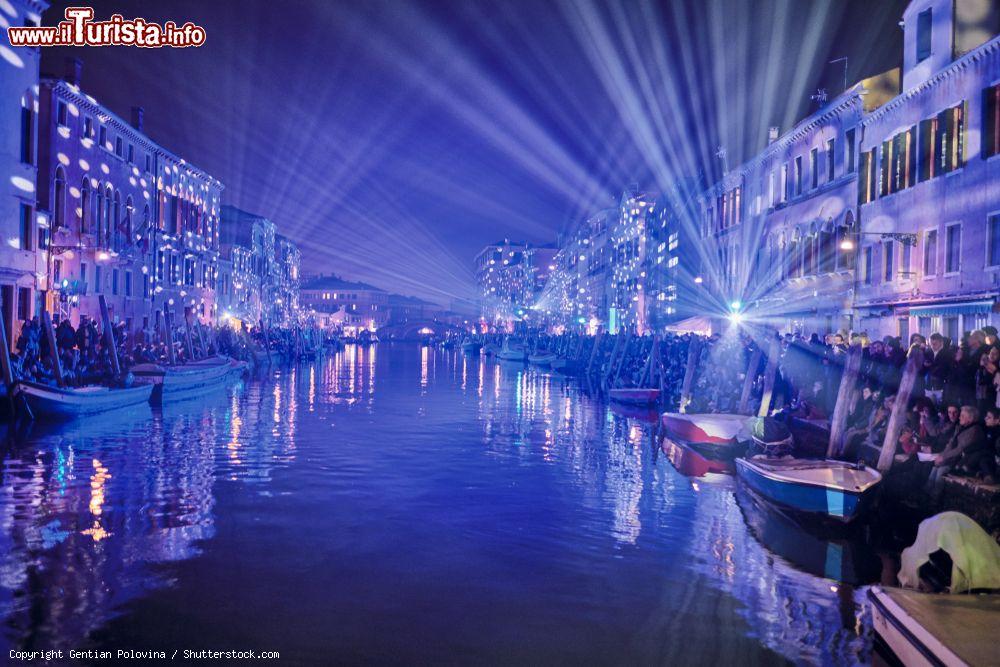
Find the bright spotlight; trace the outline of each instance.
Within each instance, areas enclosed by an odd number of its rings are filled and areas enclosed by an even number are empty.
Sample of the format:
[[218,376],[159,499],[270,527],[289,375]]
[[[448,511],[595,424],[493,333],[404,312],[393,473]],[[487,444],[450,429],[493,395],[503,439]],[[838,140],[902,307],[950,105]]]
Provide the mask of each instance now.
[[733,311],[739,311],[742,305],[740,301],[736,300],[731,303],[730,306]]
[[728,315],[728,319],[734,324],[740,324],[743,320],[743,314],[738,312],[734,312]]
[[697,284],[702,284],[703,282],[703,278],[700,276],[696,276],[694,279],[694,283]]
[[841,250],[848,251],[853,250],[855,247],[854,243],[851,239],[846,238],[841,241],[839,246]]

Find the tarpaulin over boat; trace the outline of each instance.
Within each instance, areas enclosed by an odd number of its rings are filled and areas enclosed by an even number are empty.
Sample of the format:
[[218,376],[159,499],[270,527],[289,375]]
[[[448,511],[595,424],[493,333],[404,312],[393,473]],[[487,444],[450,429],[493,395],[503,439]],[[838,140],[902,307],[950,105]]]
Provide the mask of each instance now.
[[662,424],[666,428],[668,436],[687,442],[704,443],[725,443],[748,439],[747,424],[751,418],[744,415],[663,413],[662,418]]
[[918,588],[919,578],[919,568],[930,560],[930,555],[940,550],[947,552],[953,563],[950,589],[951,593],[960,593],[975,589],[1000,589],[1000,545],[971,518],[961,513],[949,511],[938,514],[925,520],[920,525],[915,543],[903,551],[901,557],[900,584],[905,587]]

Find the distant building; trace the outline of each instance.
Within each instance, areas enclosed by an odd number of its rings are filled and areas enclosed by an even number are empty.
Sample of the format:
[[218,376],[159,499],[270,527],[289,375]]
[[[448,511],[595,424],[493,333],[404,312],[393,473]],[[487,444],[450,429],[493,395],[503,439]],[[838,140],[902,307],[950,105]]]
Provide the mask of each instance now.
[[[37,314],[39,290],[47,290],[45,244],[47,219],[38,213],[37,206],[39,107],[39,48],[4,48],[4,58],[0,59],[0,98],[6,102],[0,114],[0,193],[0,298],[6,331],[2,332],[11,346],[16,341],[22,322]],[[9,0],[4,18],[13,25],[39,24],[41,13],[48,7],[47,3],[34,0]]]
[[267,326],[280,325],[284,317],[281,303],[276,302],[281,298],[278,264],[275,254],[276,226],[267,218],[228,204],[222,207],[222,234],[220,244],[220,255],[231,264],[232,291],[227,306],[231,316],[251,326],[263,324]]
[[506,239],[487,246],[475,258],[476,279],[480,295],[480,320],[489,326],[512,331],[515,321],[530,320],[532,308],[543,291],[558,251],[555,246],[533,246],[524,242]]
[[296,244],[285,236],[277,235],[275,244],[276,260],[276,271],[275,276],[277,283],[275,299],[276,305],[276,323],[283,325],[288,325],[296,323],[299,309],[299,299],[301,252]]
[[299,297],[300,307],[305,315],[314,319],[317,324],[324,328],[341,328],[346,335],[355,335],[363,329],[375,331],[388,323],[390,316],[389,295],[386,291],[365,283],[346,280],[334,275],[314,277],[304,280],[300,286]]

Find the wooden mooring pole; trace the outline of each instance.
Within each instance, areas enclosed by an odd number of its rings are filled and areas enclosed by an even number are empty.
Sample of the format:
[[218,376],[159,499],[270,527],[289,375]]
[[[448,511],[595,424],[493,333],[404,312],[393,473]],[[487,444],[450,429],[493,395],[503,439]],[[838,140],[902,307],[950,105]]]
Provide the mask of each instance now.
[[857,384],[863,353],[861,343],[854,343],[849,349],[844,366],[835,406],[831,421],[830,439],[827,452],[827,458],[833,458],[841,455],[843,451],[847,419],[855,402],[857,393]]
[[781,340],[772,336],[768,353],[767,364],[765,370],[763,391],[760,406],[758,412],[758,416],[765,417],[769,415],[773,398],[775,381],[779,360],[781,353]]
[[681,395],[679,404],[682,412],[685,411],[685,407],[691,401],[691,388],[700,356],[701,339],[693,336],[689,342],[687,360],[687,364],[681,390]]
[[43,332],[48,341],[49,347],[49,354],[55,376],[59,387],[64,387],[65,383],[61,366],[61,361],[56,344],[56,338],[50,315],[47,311],[42,310],[42,324]]
[[900,384],[889,420],[885,437],[878,460],[877,467],[880,472],[887,472],[893,463],[897,444],[908,414],[910,400],[917,378],[923,367],[923,349],[915,345],[910,348],[904,368]]
[[750,396],[753,384],[757,375],[763,353],[760,347],[757,346],[752,354],[748,365],[739,403],[738,412],[741,414],[746,414],[748,410]]
[[105,295],[101,294],[99,297],[99,304],[102,321],[104,342],[109,349],[109,357],[111,364],[111,368],[114,378],[120,378],[121,372],[114,332],[111,321],[110,314]]

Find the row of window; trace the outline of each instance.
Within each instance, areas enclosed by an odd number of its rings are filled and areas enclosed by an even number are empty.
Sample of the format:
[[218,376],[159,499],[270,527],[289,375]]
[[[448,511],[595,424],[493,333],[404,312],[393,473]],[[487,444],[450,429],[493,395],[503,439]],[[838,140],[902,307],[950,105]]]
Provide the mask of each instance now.
[[[968,102],[962,102],[926,119],[886,140],[880,146],[862,154],[859,182],[859,204],[871,203],[877,196],[885,196],[961,168],[965,162],[966,121],[968,113]],[[985,160],[1000,153],[1000,84],[985,88],[982,92],[981,154]]]
[[[124,138],[120,135],[116,136],[113,145],[109,140],[108,128],[106,124],[98,122],[90,115],[84,115],[83,120],[83,137],[95,141],[102,148],[113,153],[119,158],[124,160],[131,165],[136,164],[136,152],[135,145],[130,142],[126,145]],[[69,104],[62,100],[58,100],[56,108],[56,118],[58,126],[64,127],[68,130],[72,130],[70,117]],[[151,157],[148,153],[144,155],[144,171],[152,174],[152,161]]]
[[[888,239],[879,244],[864,247],[861,271],[861,278],[865,285],[873,285],[876,274],[874,268],[875,254],[877,250],[881,250],[882,268],[880,275],[885,282],[893,282],[897,277],[906,280],[916,275],[911,271],[914,245],[895,240]],[[962,256],[962,223],[953,223],[945,226],[943,265],[945,275],[956,274],[961,270]],[[931,278],[939,274],[939,231],[935,229],[926,231],[918,241],[924,247],[921,262],[922,274],[924,278]],[[1000,214],[993,214],[987,220],[987,231],[985,261],[985,268],[990,269],[1000,268]]]

